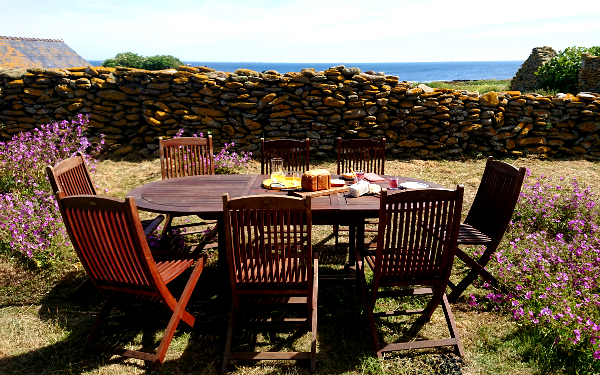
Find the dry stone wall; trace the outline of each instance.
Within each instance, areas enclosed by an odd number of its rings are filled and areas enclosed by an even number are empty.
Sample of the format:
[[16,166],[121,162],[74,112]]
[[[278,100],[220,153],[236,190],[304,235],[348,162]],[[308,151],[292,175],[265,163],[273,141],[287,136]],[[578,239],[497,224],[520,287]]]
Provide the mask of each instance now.
[[310,139],[312,158],[335,153],[335,137],[386,139],[390,154],[429,158],[468,153],[521,155],[526,154],[557,155],[574,154],[593,159],[600,158],[600,94],[565,95],[558,97],[523,95],[516,91],[483,94],[445,89],[424,90],[401,81],[397,77],[338,66],[320,72],[310,69],[282,74],[274,71],[258,72],[240,69],[234,73],[217,72],[205,67],[181,67],[172,70],[152,71],[96,67],[21,71],[0,71],[0,136],[6,139],[19,132],[27,131],[40,124],[72,118],[80,114],[90,115],[89,135],[94,139],[105,133],[108,151],[118,155],[139,153],[143,156],[156,154],[159,136],[171,136],[183,127],[186,135],[212,133],[216,148],[233,141],[239,149],[255,151],[259,148],[260,137]]
[[583,53],[582,56],[582,60],[581,67],[579,73],[578,84],[578,88],[580,92],[591,92],[600,93],[600,56],[595,56],[588,54]]
[[553,57],[557,55],[557,52],[551,47],[545,46],[543,47],[539,47],[533,48],[532,52],[526,61],[521,66],[511,81],[510,86],[511,90],[526,92],[535,90],[538,86],[538,76],[534,74],[538,69],[540,67],[546,63]]

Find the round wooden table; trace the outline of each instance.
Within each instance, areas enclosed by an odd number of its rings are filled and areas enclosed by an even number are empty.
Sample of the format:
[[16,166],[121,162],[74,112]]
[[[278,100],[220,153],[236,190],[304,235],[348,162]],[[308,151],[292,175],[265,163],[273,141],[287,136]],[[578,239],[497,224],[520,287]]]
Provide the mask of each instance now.
[[[217,220],[219,257],[226,257],[224,238],[222,195],[227,192],[231,198],[243,196],[268,194],[285,195],[289,193],[266,189],[262,184],[263,180],[270,179],[270,175],[235,175],[201,175],[161,180],[149,183],[129,191],[126,195],[134,198],[139,210],[178,216],[195,215],[208,220]],[[379,198],[375,196],[362,196],[358,198],[353,198],[346,192],[311,198],[311,208],[314,225],[346,225],[356,229],[356,241],[360,247],[364,245],[364,219],[378,218],[380,205]],[[398,183],[413,181],[423,183],[433,188],[444,188],[433,182],[398,176]],[[388,176],[382,176],[384,181],[374,182],[386,189],[388,185]],[[227,265],[223,262],[218,263],[227,274]],[[351,242],[349,252],[353,254],[355,245]],[[394,190],[394,194],[403,190]]]

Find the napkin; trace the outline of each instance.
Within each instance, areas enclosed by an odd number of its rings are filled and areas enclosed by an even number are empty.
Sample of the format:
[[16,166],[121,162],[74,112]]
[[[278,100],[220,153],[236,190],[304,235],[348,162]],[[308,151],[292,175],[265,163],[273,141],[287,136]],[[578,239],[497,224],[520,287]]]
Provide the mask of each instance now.
[[364,176],[365,179],[372,182],[383,181],[385,181],[385,179],[381,177],[374,173],[365,173]]

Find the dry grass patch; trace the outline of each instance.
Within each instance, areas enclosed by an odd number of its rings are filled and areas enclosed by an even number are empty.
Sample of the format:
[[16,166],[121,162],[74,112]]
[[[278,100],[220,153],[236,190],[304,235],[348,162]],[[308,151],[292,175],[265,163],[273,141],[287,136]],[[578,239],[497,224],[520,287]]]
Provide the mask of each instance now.
[[[0,374],[66,373],[81,374],[146,374],[141,362],[103,354],[94,354],[79,358],[77,354],[102,303],[102,299],[93,291],[76,300],[68,298],[84,276],[75,261],[66,259],[64,270],[53,272],[32,271],[3,252],[0,256]],[[324,286],[319,289],[318,374],[404,374],[443,373],[457,364],[450,348],[405,351],[391,355],[384,361],[375,360],[361,301],[350,287]],[[495,311],[478,311],[467,304],[464,296],[452,308],[467,353],[462,370],[463,374],[534,374],[542,372],[527,350],[527,337],[535,339],[508,316]],[[157,373],[168,374],[219,374],[229,314],[229,300],[219,299],[215,260],[213,255],[195,290],[189,305],[190,310],[197,318],[197,325],[192,329],[180,326],[168,351],[166,363]],[[386,162],[386,174],[407,176],[435,182],[448,188],[465,185],[464,215],[468,210],[477,190],[485,164],[485,158],[477,159],[437,161],[429,160],[395,160]],[[138,186],[161,178],[159,159],[139,162],[106,160],[100,162],[94,178],[99,193],[121,198],[130,190]],[[142,308],[142,318],[137,320],[126,315],[116,314],[108,326],[107,339],[138,347],[148,340],[157,341],[167,323],[155,321],[148,309]],[[524,158],[506,161],[517,166],[525,166],[531,169],[534,177],[544,174],[553,177],[577,178],[582,183],[594,187],[600,185],[600,171],[597,163],[580,160],[550,161]],[[345,249],[334,250],[331,226],[314,226],[314,249],[320,252],[320,274],[342,272],[347,259]],[[230,368],[234,374],[308,374],[307,362],[240,362]],[[403,318],[379,325],[385,339],[391,341],[409,336],[413,317]],[[417,334],[419,338],[447,338],[448,332],[442,311],[439,307],[432,320]],[[259,337],[281,340],[287,346],[306,350],[306,335],[299,335],[297,340],[287,343],[284,339],[294,330],[284,331],[279,337],[269,331],[258,331]],[[381,308],[418,305],[422,302],[400,299],[382,302]],[[456,262],[451,280],[458,281],[466,271],[462,262]],[[322,161],[310,166],[336,171],[335,161]],[[472,286],[466,292],[483,299],[487,291]],[[252,161],[245,172],[260,173],[260,162]],[[341,243],[347,241],[347,236],[342,235]]]

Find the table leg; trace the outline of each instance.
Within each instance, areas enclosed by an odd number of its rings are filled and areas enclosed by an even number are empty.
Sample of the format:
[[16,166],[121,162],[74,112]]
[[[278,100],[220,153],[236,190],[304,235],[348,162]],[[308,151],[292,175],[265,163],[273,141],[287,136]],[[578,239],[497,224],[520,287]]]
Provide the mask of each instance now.
[[355,264],[355,258],[354,254],[356,249],[356,226],[350,224],[349,229],[349,250],[348,265],[350,266],[354,266]]
[[[356,237],[356,249],[361,253],[363,253],[365,249],[364,247],[365,243],[365,220],[363,219],[364,220],[360,220],[356,227],[357,234]],[[354,256],[353,259],[354,261]]]
[[218,261],[217,268],[219,276],[221,279],[224,286],[223,290],[226,292],[230,290],[229,285],[230,280],[229,277],[229,270],[227,258],[227,252],[226,247],[224,218],[220,217],[217,221],[218,245]]

